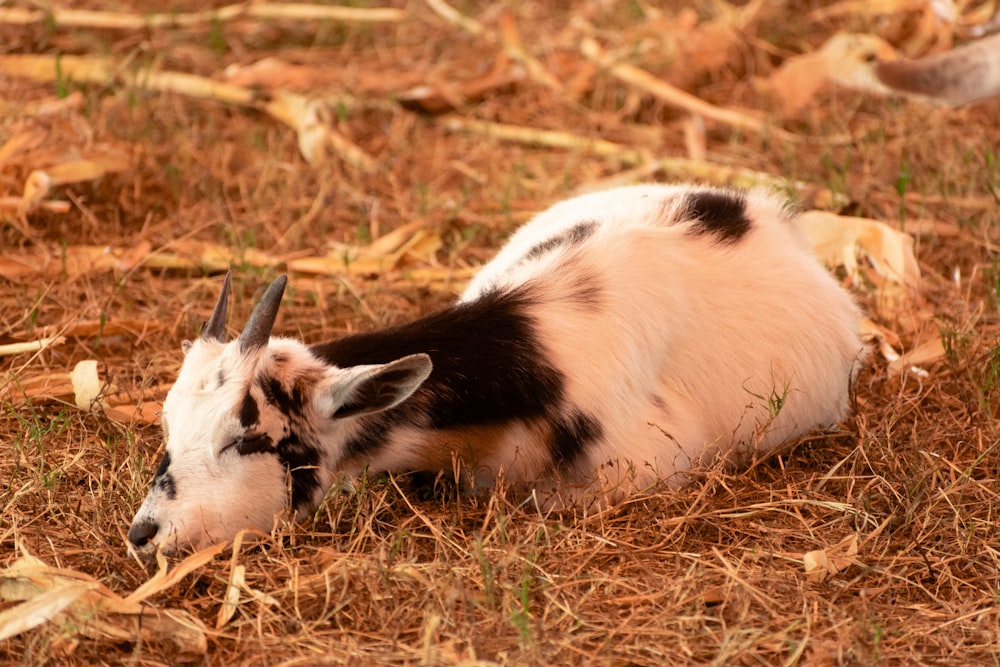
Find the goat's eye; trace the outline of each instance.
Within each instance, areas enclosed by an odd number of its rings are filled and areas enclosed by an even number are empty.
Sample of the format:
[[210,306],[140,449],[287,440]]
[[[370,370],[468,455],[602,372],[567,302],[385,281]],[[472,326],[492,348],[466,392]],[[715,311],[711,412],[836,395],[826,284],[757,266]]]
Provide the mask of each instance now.
[[271,438],[266,434],[249,434],[242,436],[229,445],[226,449],[234,446],[238,454],[242,455],[246,455],[263,452],[269,449],[272,444]]

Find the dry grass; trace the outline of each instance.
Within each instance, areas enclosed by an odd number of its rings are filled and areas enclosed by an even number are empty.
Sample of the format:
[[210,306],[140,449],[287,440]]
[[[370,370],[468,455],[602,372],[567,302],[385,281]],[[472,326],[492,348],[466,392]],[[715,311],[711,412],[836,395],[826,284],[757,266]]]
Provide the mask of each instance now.
[[[451,300],[467,267],[483,262],[512,228],[554,200],[637,167],[637,160],[686,155],[685,115],[662,100],[597,68],[579,50],[586,34],[620,57],[718,107],[766,110],[775,106],[749,83],[794,53],[816,47],[837,30],[871,31],[912,48],[917,14],[790,21],[810,9],[805,2],[770,3],[731,34],[669,2],[658,22],[644,3],[582,3],[573,13],[542,2],[453,4],[476,24],[447,21],[426,2],[398,2],[406,18],[379,24],[242,19],[175,28],[120,29],[0,26],[1,53],[101,55],[209,77],[272,56],[301,67],[282,73],[282,86],[329,100],[339,135],[378,164],[368,173],[335,153],[314,167],[302,160],[293,130],[258,111],[124,83],[34,82],[0,73],[0,143],[29,130],[43,138],[37,147],[0,164],[0,195],[20,195],[29,171],[107,149],[127,156],[127,170],[57,187],[50,197],[70,202],[67,212],[41,209],[21,218],[3,208],[0,254],[0,345],[65,331],[68,340],[45,351],[0,358],[7,388],[0,412],[0,566],[15,561],[17,543],[47,563],[86,573],[125,596],[154,573],[125,554],[125,530],[148,485],[162,442],[157,427],[84,412],[57,400],[18,401],[14,385],[54,379],[82,359],[95,358],[123,404],[160,399],[180,364],[180,339],[195,336],[213,303],[218,279],[169,261],[144,266],[145,256],[192,257],[194,241],[232,248],[237,268],[233,321],[247,316],[257,289],[283,266],[255,266],[254,248],[282,262],[367,243],[409,222],[439,242],[374,275],[318,276],[296,272],[277,330],[313,341],[402,320]],[[951,112],[829,88],[776,133],[708,121],[705,158],[720,169],[739,168],[813,184],[847,202],[839,210],[926,232],[917,237],[922,292],[878,322],[899,335],[903,350],[941,335],[946,355],[926,365],[927,374],[892,377],[878,358],[857,384],[857,411],[841,437],[811,438],[743,472],[709,474],[699,486],[638,497],[604,514],[543,516],[495,496],[421,499],[403,479],[374,479],[356,495],[333,494],[309,524],[221,555],[146,602],[152,608],[185,610],[207,626],[207,654],[179,655],[171,642],[88,638],[66,618],[0,641],[0,661],[10,664],[322,664],[326,663],[709,664],[1000,664],[1000,504],[998,195],[1000,191],[1000,102]],[[623,148],[541,147],[468,131],[474,119],[611,141]],[[804,574],[803,555],[855,536],[858,550],[824,581]],[[74,248],[87,244],[139,251],[96,266],[71,262]],[[425,113],[407,92],[425,84],[434,90],[435,113]],[[228,584],[241,571],[246,581],[236,608],[224,607]],[[640,166],[635,178],[677,179],[680,174]],[[142,13],[160,5],[137,0],[117,5]],[[174,2],[175,11],[202,9],[200,2]],[[870,288],[857,294],[873,310],[877,299]],[[13,259],[44,270],[12,272]]]

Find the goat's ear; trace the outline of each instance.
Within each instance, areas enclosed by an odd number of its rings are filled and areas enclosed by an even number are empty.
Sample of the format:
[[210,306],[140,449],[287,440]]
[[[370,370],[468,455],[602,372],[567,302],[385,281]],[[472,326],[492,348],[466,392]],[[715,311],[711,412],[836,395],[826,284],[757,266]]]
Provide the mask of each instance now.
[[431,358],[425,354],[413,354],[386,364],[351,367],[337,373],[330,382],[320,386],[318,400],[321,414],[336,419],[376,412],[393,407],[407,399],[428,377],[432,368]]

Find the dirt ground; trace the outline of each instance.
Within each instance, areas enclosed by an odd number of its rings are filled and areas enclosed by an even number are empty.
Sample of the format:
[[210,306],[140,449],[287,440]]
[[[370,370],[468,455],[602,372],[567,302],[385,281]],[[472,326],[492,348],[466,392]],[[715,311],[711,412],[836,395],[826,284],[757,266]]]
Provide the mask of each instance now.
[[[963,39],[918,2],[880,10],[883,4],[780,1],[686,3],[600,0],[573,3],[400,1],[380,15],[300,18],[283,11],[199,17],[203,2],[154,3],[78,1],[72,8],[105,10],[101,15],[29,12],[0,14],[0,345],[29,344],[0,358],[0,568],[0,662],[7,664],[506,664],[959,665],[1000,663],[1000,343],[1000,204],[1000,101],[951,109],[826,83],[827,68],[817,60],[783,88],[777,71],[842,32],[879,36],[902,58],[931,53]],[[782,189],[800,207],[877,220],[911,235],[920,278],[908,289],[894,284],[865,256],[851,288],[895,353],[918,352],[897,362],[877,351],[857,383],[854,413],[837,436],[816,434],[740,471],[711,471],[694,487],[642,495],[608,511],[544,516],[494,496],[424,498],[403,477],[374,479],[356,495],[333,494],[306,525],[280,530],[270,539],[169,562],[174,579],[126,553],[126,532],[163,450],[156,412],[181,363],[181,340],[198,336],[228,267],[235,273],[230,328],[237,331],[266,283],[281,272],[291,276],[276,332],[313,342],[406,320],[446,304],[515,227],[548,205],[583,189],[646,180],[762,184]],[[78,409],[70,372],[94,359],[101,397]],[[965,3],[965,23],[982,16],[990,3]],[[38,595],[32,611],[14,601]]]

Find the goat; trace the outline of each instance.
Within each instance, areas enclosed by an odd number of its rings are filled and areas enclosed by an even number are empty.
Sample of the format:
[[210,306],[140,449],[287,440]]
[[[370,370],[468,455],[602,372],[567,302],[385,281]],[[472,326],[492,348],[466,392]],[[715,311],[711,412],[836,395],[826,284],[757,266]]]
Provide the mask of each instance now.
[[332,484],[386,471],[453,471],[458,459],[473,481],[488,485],[499,475],[544,507],[603,506],[658,483],[683,484],[693,468],[720,458],[735,461],[841,420],[847,412],[850,389],[863,348],[858,331],[859,312],[852,298],[820,264],[797,233],[785,205],[765,192],[648,184],[587,194],[558,203],[515,232],[497,256],[480,270],[454,305],[409,323],[311,346],[271,334],[286,282],[284,275],[271,283],[236,341],[224,342],[229,276],[199,340],[184,343],[185,360],[161,410],[166,451],[127,535],[133,549],[146,553],[231,539],[240,529],[271,530],[284,513],[303,519],[315,510]]
[[[891,91],[933,101],[952,108],[1000,97],[1000,32],[966,44],[945,52],[910,61],[898,60],[876,63],[873,70],[878,80]],[[1000,12],[991,21],[1000,21]]]

